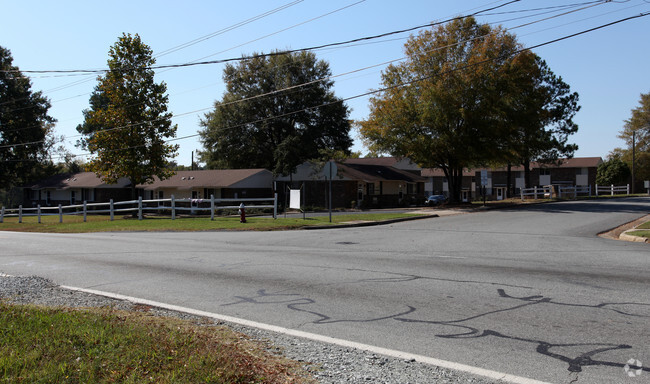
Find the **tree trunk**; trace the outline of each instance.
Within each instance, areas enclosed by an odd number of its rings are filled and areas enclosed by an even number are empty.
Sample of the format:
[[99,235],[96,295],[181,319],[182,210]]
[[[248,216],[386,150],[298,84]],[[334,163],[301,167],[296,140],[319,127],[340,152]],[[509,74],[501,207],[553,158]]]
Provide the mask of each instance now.
[[526,159],[522,162],[522,164],[524,167],[524,184],[525,182],[524,188],[530,188],[530,160]]
[[442,168],[444,173],[447,178],[449,190],[449,201],[452,203],[460,203],[461,201],[462,179],[462,167],[460,170],[452,167]]

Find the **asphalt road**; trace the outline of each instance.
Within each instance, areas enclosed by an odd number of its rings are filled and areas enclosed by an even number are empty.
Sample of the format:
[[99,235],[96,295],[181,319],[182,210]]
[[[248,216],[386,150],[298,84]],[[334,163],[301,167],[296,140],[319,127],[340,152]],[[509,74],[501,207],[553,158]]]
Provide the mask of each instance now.
[[[455,362],[549,382],[618,383],[650,383],[650,245],[603,239],[596,234],[650,213],[650,197],[611,200],[554,203],[427,219],[384,226],[310,231],[165,233],[35,234],[0,232],[0,272],[16,275],[33,274],[49,278],[59,284],[101,290],[168,303]],[[640,376],[630,377],[623,368],[630,358],[646,363]]]

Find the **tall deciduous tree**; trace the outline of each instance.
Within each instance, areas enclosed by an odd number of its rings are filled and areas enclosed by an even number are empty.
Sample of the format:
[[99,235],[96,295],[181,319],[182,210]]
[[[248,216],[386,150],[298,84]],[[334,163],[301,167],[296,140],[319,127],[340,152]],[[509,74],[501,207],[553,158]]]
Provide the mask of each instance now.
[[478,24],[473,17],[453,21],[436,29],[424,31],[409,40],[405,46],[407,60],[397,65],[390,65],[382,75],[384,90],[370,101],[370,115],[368,119],[360,122],[360,131],[371,150],[409,158],[424,168],[441,168],[448,180],[451,201],[460,201],[462,169],[484,163],[494,158],[506,143],[499,140],[506,125],[500,123],[503,119],[498,112],[503,90],[499,88],[504,70],[503,66],[520,47],[514,36],[499,28],[492,28],[486,24]]
[[524,168],[526,187],[530,187],[530,162],[537,161],[543,163],[553,163],[561,157],[572,157],[578,146],[568,142],[569,136],[577,132],[578,126],[573,121],[574,115],[579,111],[578,94],[570,91],[569,85],[553,73],[545,61],[531,51],[525,51],[518,54],[505,65],[503,95],[501,102],[506,148],[500,154],[506,162],[520,163]]
[[87,168],[94,172],[107,183],[115,183],[120,177],[127,177],[131,182],[134,198],[136,185],[154,182],[154,176],[164,179],[174,174],[166,166],[170,158],[175,156],[178,146],[166,143],[166,139],[175,137],[177,127],[171,123],[172,114],[167,110],[166,83],[155,83],[152,66],[155,62],[150,48],[142,42],[138,35],[123,34],[109,51],[108,72],[98,78],[98,84],[90,98],[90,109],[84,111],[84,123],[78,126],[76,130],[85,135],[79,144],[96,156],[87,164]]
[[614,153],[620,155],[623,161],[627,163],[630,168],[632,167],[632,157],[633,140],[634,138],[635,162],[635,180],[650,180],[650,92],[640,96],[639,106],[631,110],[631,117],[625,121],[624,128],[620,133],[618,137],[624,140],[628,147],[624,149],[619,148],[615,149]]
[[407,60],[398,65],[391,65],[383,74],[383,91],[371,101],[371,112],[368,120],[360,122],[361,133],[372,150],[410,158],[422,167],[442,169],[449,182],[451,201],[460,201],[462,169],[477,166],[523,163],[527,170],[531,161],[555,161],[560,155],[571,156],[577,147],[568,143],[568,136],[576,131],[577,127],[571,119],[578,109],[577,94],[570,92],[568,85],[552,73],[544,61],[532,53],[523,51],[515,36],[498,27],[494,28],[468,17],[451,22],[434,30],[421,32],[406,43]]
[[56,144],[52,132],[55,119],[48,115],[50,101],[39,92],[32,92],[30,80],[21,73],[18,67],[14,66],[11,53],[7,48],[0,47],[0,191],[6,192],[14,186],[19,186],[40,176],[44,167],[53,168],[49,156],[49,151]]
[[328,63],[317,59],[313,53],[302,52],[293,54],[256,55],[253,59],[244,60],[236,65],[227,65],[223,76],[227,89],[221,100],[216,102],[214,111],[207,113],[202,121],[201,139],[204,149],[201,153],[202,160],[211,168],[264,168],[272,170],[276,174],[290,175],[301,163],[317,156],[321,150],[340,150],[348,153],[352,143],[349,133],[351,127],[348,108],[332,91],[333,83],[329,78],[331,74]]

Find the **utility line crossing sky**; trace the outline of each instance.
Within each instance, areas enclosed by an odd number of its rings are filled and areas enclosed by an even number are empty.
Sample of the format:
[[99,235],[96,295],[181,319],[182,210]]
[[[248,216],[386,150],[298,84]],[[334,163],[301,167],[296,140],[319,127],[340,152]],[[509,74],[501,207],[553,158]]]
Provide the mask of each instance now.
[[[199,121],[223,95],[225,88],[222,79],[224,60],[279,50],[288,50],[327,45],[313,52],[331,65],[336,96],[347,99],[355,121],[368,117],[368,96],[358,96],[381,87],[381,72],[389,63],[404,57],[403,45],[411,34],[417,34],[420,29],[369,39],[361,39],[424,25],[493,8],[476,16],[478,21],[506,27],[527,48],[617,21],[635,17],[607,27],[534,49],[571,88],[579,93],[582,108],[575,118],[580,131],[570,139],[579,145],[576,157],[606,156],[613,148],[626,146],[617,136],[632,109],[638,106],[641,93],[650,92],[650,17],[636,17],[650,12],[650,0],[605,1],[551,0],[490,1],[486,0],[441,1],[407,0],[399,2],[384,0],[300,0],[228,2],[193,1],[114,1],[107,3],[76,1],[49,2],[25,0],[2,3],[3,21],[0,25],[0,45],[10,50],[15,64],[23,71],[47,71],[42,73],[25,72],[33,81],[32,91],[42,91],[53,102],[49,114],[57,119],[55,134],[64,136],[66,146],[74,155],[87,153],[74,145],[79,136],[74,127],[83,122],[82,111],[89,107],[88,99],[97,83],[97,73],[54,71],[106,69],[109,49],[123,33],[139,34],[144,42],[152,48],[160,68],[156,70],[156,81],[164,81],[168,85],[169,108],[178,127],[179,156],[174,160],[180,164],[190,165],[191,152],[202,149],[198,136]],[[367,152],[354,130],[355,151]],[[186,64],[206,61],[217,63],[182,66]],[[356,39],[360,40],[349,44],[329,45]]]

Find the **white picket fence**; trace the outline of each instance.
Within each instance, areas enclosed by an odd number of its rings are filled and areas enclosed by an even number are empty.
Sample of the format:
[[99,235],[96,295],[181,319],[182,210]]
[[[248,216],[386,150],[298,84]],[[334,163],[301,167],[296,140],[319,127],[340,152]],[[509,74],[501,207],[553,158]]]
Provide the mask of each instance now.
[[591,186],[567,186],[559,185],[557,192],[558,198],[563,199],[567,199],[571,198],[576,199],[580,195],[591,197],[592,195],[592,190]]
[[551,186],[546,186],[542,187],[521,188],[520,192],[522,201],[526,198],[531,196],[535,199],[541,198],[539,199],[549,198],[549,200],[552,196],[552,190]]
[[[216,210],[227,209],[240,209],[240,204],[245,203],[246,209],[259,208],[273,208],[273,219],[277,218],[278,201],[276,193],[273,198],[250,198],[228,199],[217,199],[212,195],[210,199],[176,199],[173,195],[168,199],[161,199],[143,200],[141,197],[137,200],[114,202],[111,198],[110,202],[102,203],[87,203],[64,206],[60,204],[56,207],[43,207],[39,205],[35,208],[24,208],[22,205],[15,209],[7,209],[3,206],[0,210],[0,224],[8,217],[17,217],[20,224],[23,217],[34,216],[38,218],[38,224],[43,216],[59,216],[59,223],[63,222],[63,215],[83,215],[83,221],[86,222],[88,214],[109,214],[112,222],[116,213],[137,212],[138,219],[142,220],[145,212],[153,212],[160,213],[169,212],[173,221],[178,214],[185,212],[195,213],[209,211],[213,221]],[[210,203],[210,207],[201,207],[205,203]],[[219,205],[224,203],[234,203],[237,205]],[[271,204],[260,204],[267,202]]]
[[604,195],[608,195],[612,196],[616,194],[625,194],[629,195],[630,193],[630,185],[628,184],[624,186],[616,186],[612,185],[608,186],[604,186],[596,185],[596,196]]
[[[592,197],[592,190],[591,186],[571,186],[557,185],[557,197],[561,199],[573,198],[575,199],[580,195]],[[535,199],[553,198],[552,186],[543,186],[545,187],[521,188],[521,199],[523,200],[527,197],[532,197]],[[621,194],[630,194],[630,184],[623,186],[616,186],[612,185],[608,186],[604,186],[596,185],[595,190],[595,195],[597,196]]]

